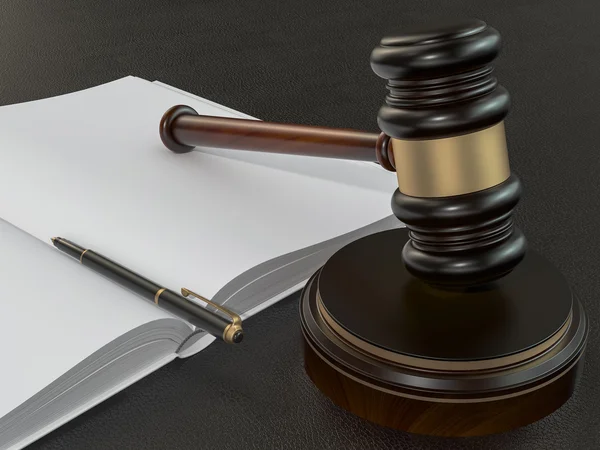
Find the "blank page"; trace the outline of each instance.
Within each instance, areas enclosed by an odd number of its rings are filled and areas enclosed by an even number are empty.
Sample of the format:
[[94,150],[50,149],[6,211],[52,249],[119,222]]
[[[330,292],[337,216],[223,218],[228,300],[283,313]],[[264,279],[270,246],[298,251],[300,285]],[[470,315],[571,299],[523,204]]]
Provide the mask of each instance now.
[[[0,216],[45,241],[56,234],[95,250],[173,289],[184,286],[210,297],[235,276],[264,261],[362,227],[390,215],[391,186],[389,191],[358,187],[306,174],[301,174],[199,151],[179,155],[166,150],[158,136],[160,118],[168,108],[178,103],[189,104],[201,114],[223,115],[223,110],[133,76],[97,87],[54,98],[0,108]],[[338,161],[340,170],[352,162]],[[316,170],[320,160],[312,158]]]
[[151,303],[139,298],[86,268],[73,259],[7,223],[0,220],[0,282],[2,289],[0,296],[0,340],[2,347],[2,368],[0,375],[0,418],[5,415],[58,378],[94,352],[123,334],[145,323],[158,319],[172,317]]

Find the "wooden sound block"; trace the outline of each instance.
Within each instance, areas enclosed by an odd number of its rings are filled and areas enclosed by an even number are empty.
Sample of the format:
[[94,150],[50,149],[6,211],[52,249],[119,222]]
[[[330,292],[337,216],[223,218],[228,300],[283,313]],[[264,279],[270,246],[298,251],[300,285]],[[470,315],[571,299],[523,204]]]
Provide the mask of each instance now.
[[408,273],[398,252],[409,239],[406,228],[379,233],[357,240],[339,251],[309,280],[302,294],[300,310],[304,340],[306,371],[317,387],[338,406],[377,424],[414,433],[443,436],[474,436],[501,432],[532,423],[555,411],[570,397],[582,367],[588,324],[580,303],[573,296],[563,276],[543,257],[531,250],[511,273],[489,285],[474,289],[458,291],[441,290],[424,283]]

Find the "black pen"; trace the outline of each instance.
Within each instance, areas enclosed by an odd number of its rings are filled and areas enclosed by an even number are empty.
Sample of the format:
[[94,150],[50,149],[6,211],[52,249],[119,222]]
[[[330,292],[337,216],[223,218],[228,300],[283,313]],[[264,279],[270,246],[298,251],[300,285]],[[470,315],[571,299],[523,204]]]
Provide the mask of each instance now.
[[[162,308],[217,337],[228,343],[240,343],[243,338],[242,322],[238,315],[185,288],[181,291],[183,296],[141,276],[99,254],[60,237],[56,237],[51,239],[55,247],[70,256],[77,259],[84,265],[114,281],[147,299],[152,301]],[[228,321],[220,316],[185,298],[188,294],[196,297],[231,317],[232,321]]]

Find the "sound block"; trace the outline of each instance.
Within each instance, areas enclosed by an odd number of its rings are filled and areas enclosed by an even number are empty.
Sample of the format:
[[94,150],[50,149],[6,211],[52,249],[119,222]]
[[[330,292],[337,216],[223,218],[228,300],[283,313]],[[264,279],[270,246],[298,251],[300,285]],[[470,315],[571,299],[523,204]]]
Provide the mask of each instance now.
[[337,405],[365,419],[384,426],[419,434],[443,436],[475,436],[502,432],[532,423],[555,411],[570,397],[582,368],[588,325],[583,309],[574,297],[561,273],[535,251],[529,250],[521,263],[508,275],[485,287],[461,291],[445,291],[426,284],[409,274],[399,256],[409,238],[407,229],[396,229],[371,235],[353,242],[336,253],[309,281],[302,292],[300,308],[306,372],[317,387]]

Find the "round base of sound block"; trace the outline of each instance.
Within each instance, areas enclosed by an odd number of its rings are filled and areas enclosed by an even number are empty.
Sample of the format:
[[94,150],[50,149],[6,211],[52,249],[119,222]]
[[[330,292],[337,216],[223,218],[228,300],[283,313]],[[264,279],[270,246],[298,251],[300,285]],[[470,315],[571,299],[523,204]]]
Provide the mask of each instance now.
[[315,385],[338,406],[377,424],[414,433],[443,436],[472,436],[496,433],[527,425],[555,411],[571,396],[582,366],[588,327],[584,311],[572,294],[564,278],[549,262],[530,249],[521,264],[505,277],[485,287],[461,292],[440,290],[423,283],[408,273],[399,255],[408,238],[407,229],[396,229],[375,234],[358,240],[341,249],[310,279],[302,293],[300,310],[305,349],[305,369]]

